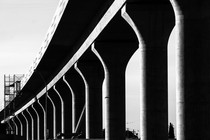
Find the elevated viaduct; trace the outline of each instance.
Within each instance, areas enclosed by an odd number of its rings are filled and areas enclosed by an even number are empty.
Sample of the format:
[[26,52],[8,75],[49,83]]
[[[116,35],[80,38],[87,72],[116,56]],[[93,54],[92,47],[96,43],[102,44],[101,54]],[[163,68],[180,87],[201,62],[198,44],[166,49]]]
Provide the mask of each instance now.
[[[167,58],[167,49],[168,39],[173,29],[177,29],[176,61],[177,65],[176,69],[177,85],[176,91],[177,97],[177,140],[185,140],[210,139],[210,93],[210,67],[209,63],[210,57],[210,2],[206,0],[102,0],[61,0],[59,4],[51,25],[39,54],[29,72],[21,83],[23,87],[16,98],[0,113],[1,119],[1,127],[5,126],[5,130],[9,134],[20,136],[24,139],[28,140],[77,138],[90,139],[102,138],[102,111],[102,103],[104,100],[105,114],[105,140],[125,140],[125,72],[128,61],[136,50],[140,49],[141,54],[139,58],[141,62],[139,79],[141,79],[140,88],[140,104],[141,140],[164,140],[168,139],[168,129]],[[6,117],[3,117],[5,112]]]

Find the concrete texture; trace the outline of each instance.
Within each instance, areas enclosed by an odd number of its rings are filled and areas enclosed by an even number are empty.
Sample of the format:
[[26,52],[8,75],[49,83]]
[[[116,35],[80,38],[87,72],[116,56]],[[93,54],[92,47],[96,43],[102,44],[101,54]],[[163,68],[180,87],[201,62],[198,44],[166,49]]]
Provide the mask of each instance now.
[[177,26],[179,27],[179,43],[176,50],[177,62],[177,101],[177,140],[185,140],[210,139],[210,109],[209,111],[210,103],[210,85],[209,87],[210,79],[210,67],[209,63],[210,57],[210,46],[209,48],[210,40],[210,1],[206,0],[201,1],[197,0],[188,1],[176,0],[177,4],[173,7],[176,11]]
[[168,0],[164,0],[154,1],[150,0],[142,1],[134,1],[128,2],[126,6],[126,10],[128,14],[131,18],[139,31],[141,38],[142,39],[138,41],[141,43],[140,48],[140,55],[141,65],[140,69],[141,71],[140,79],[141,77],[140,102],[140,106],[141,140],[167,140],[168,138],[167,131],[168,133],[168,89],[167,82],[168,78],[167,73],[167,51],[168,39],[173,28],[175,23],[173,8]]

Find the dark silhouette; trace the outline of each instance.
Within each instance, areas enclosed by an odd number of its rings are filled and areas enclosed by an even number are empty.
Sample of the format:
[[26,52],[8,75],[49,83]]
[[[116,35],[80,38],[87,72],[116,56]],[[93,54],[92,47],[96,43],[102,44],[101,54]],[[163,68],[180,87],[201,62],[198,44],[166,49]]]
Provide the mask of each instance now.
[[[126,138],[134,139],[138,139],[138,137],[136,133],[135,132],[135,131],[126,130],[126,134],[125,132]],[[105,129],[103,129],[103,139],[105,136]]]
[[174,128],[173,124],[171,123],[170,122],[169,129],[168,138],[171,139],[175,139]]

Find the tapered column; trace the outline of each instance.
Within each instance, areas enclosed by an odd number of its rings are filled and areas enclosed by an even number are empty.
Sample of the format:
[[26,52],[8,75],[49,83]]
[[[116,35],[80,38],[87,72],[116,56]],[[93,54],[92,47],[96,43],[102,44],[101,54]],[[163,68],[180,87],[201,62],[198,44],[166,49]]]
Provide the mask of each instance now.
[[34,121],[33,117],[29,111],[28,108],[26,110],[29,116],[30,116],[31,122],[31,129],[30,127],[31,131],[31,140],[34,140]]
[[73,109],[72,107],[72,111],[74,112],[74,117],[75,124],[74,133],[77,133],[77,135],[83,135],[80,137],[84,138],[85,136],[85,115],[84,111],[85,99],[85,90],[84,83],[82,79],[78,73],[74,68],[71,68],[65,75],[65,79],[68,84],[71,85],[72,91],[74,96],[74,101],[71,102],[75,104],[71,106],[76,108]]
[[24,112],[21,112],[17,115],[19,115],[19,118],[22,123],[23,128],[22,126],[23,129],[22,130],[22,135],[25,140],[27,140],[28,131],[27,128],[28,128],[27,121],[23,113]]
[[125,71],[127,63],[134,52],[135,49],[128,47],[133,45],[125,43],[118,42],[113,43],[111,42],[107,42],[102,44],[100,43],[95,43],[95,49],[103,60],[104,63],[106,67],[105,70],[105,82],[104,84],[106,92],[104,96],[105,104],[105,133],[106,139],[111,140],[117,139],[115,140],[125,139]]
[[79,61],[76,66],[78,73],[80,74],[84,81],[86,89],[85,90],[86,115],[86,139],[93,138],[101,138],[102,136],[102,84],[104,77],[104,73],[103,68],[100,62],[96,56],[90,51],[92,50],[88,50],[82,57]]
[[26,124],[26,140],[29,140],[29,127],[28,120],[25,115],[23,111],[22,114],[22,115],[25,120]]
[[40,118],[38,113],[34,106],[34,104],[32,104],[32,108],[35,113],[37,118],[37,123],[36,121],[37,125],[36,124],[37,128],[37,132],[36,130],[37,134],[36,139],[39,140],[40,140]]
[[47,128],[46,123],[46,112],[43,105],[40,103],[40,100],[37,100],[37,102],[40,107],[43,114],[43,123],[44,121],[43,126],[43,136],[44,140],[48,139],[47,138],[47,136],[46,129],[47,131],[46,126]]
[[[64,102],[60,94],[57,90],[55,85],[54,84],[53,88],[55,92],[58,96],[61,104],[61,115],[60,113],[61,117],[61,134],[64,135],[65,131],[64,133]],[[61,136],[62,139],[64,139],[64,137],[65,136]]]
[[121,11],[119,11],[99,36],[92,47],[93,52],[97,55],[99,59],[100,59],[104,69],[105,79],[103,84],[105,92],[103,96],[104,96],[105,108],[105,140],[121,140],[125,139],[125,120],[126,122],[125,115],[125,72],[128,62],[138,47],[138,41],[135,34],[133,30],[121,15]]
[[63,81],[67,86],[69,90],[69,94],[71,95],[71,111],[70,109],[71,113],[71,115],[72,121],[71,119],[72,128],[71,126],[72,130],[71,133],[75,133],[76,122],[75,118],[76,120],[75,111],[75,107],[76,109],[75,104],[75,94],[72,88],[69,83],[66,79],[66,78],[65,74],[63,77]]
[[7,134],[14,134],[14,132],[13,128],[10,123],[10,120],[7,121],[9,133]]
[[60,114],[61,120],[61,127],[64,134],[65,139],[67,138],[71,138],[72,136],[72,118],[75,118],[72,115],[72,109],[74,97],[73,98],[72,94],[64,80],[66,78],[61,78],[56,84],[56,90],[53,91],[56,92],[57,90],[57,100],[59,100],[60,106],[59,104],[61,112],[63,112],[61,116]]
[[11,119],[15,126],[15,135],[18,135],[18,127],[15,121],[14,122],[14,118]]
[[177,95],[177,140],[185,140],[210,139],[210,102],[210,66],[209,64],[210,56],[210,0],[195,0],[187,1],[178,0],[172,1],[176,14],[176,25],[178,29],[178,42],[176,50],[177,74],[177,89],[176,87]]
[[20,136],[23,136],[23,125],[20,119],[19,118],[18,114],[16,117],[18,121],[20,124]]
[[[49,93],[47,96],[52,106],[53,111],[52,109],[53,114],[53,118],[51,123],[53,123],[53,139],[56,139],[56,108],[54,102],[50,96],[49,97]],[[49,113],[48,112],[48,114],[49,114]],[[49,124],[49,123],[48,122],[48,124]]]
[[140,48],[140,75],[141,82],[140,89],[140,110],[141,136],[142,140],[168,140],[168,109],[167,78],[167,51],[168,39],[173,28],[175,23],[174,12],[169,0],[163,0],[153,1],[155,0],[139,1],[135,0],[127,3],[126,8],[127,13],[133,21],[140,34],[139,36],[141,37],[139,41],[141,43]]

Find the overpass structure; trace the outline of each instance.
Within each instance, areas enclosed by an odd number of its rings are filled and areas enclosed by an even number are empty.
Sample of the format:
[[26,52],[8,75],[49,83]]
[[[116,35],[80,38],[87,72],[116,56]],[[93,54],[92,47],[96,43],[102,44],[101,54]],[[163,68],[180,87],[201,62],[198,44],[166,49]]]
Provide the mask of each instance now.
[[[6,118],[1,117],[1,122],[6,125],[7,130],[12,130],[7,132],[24,137],[27,140],[75,138],[79,137],[89,139],[102,138],[102,101],[105,101],[105,140],[125,140],[125,72],[127,64],[130,58],[138,48],[141,52],[141,64],[140,68],[141,72],[139,85],[141,90],[140,95],[140,104],[141,140],[164,140],[168,139],[168,109],[167,86],[167,49],[168,39],[173,29],[177,30],[176,66],[177,88],[176,86],[177,102],[177,140],[185,140],[210,139],[210,109],[209,111],[210,103],[210,67],[209,63],[210,57],[210,2],[206,0],[102,0],[89,0],[84,1],[76,0],[61,0],[40,52],[34,63],[30,71],[22,82],[22,89],[17,96],[1,113],[6,112]],[[11,111],[10,106],[15,106]]]

